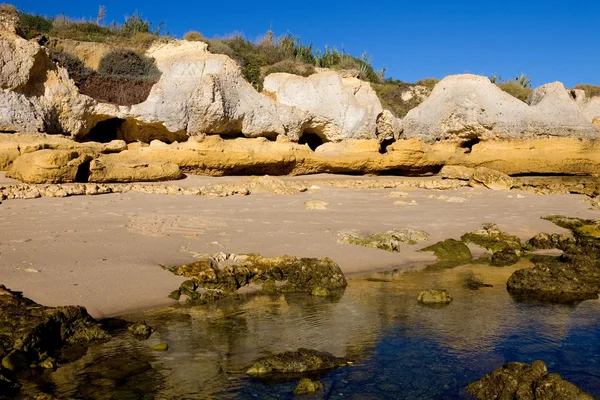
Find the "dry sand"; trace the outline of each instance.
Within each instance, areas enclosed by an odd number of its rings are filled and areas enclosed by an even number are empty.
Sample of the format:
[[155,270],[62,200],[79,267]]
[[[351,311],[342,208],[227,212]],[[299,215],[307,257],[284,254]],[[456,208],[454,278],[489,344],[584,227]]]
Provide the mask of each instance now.
[[[503,230],[527,239],[539,232],[566,232],[539,217],[551,214],[564,214],[577,217],[600,218],[600,211],[589,211],[583,196],[571,195],[538,196],[524,192],[499,192],[483,189],[462,188],[454,191],[442,191],[419,189],[349,189],[321,186],[320,189],[294,195],[256,195],[219,198],[132,193],[6,201],[0,205],[0,283],[45,305],[83,304],[95,318],[174,304],[167,296],[183,280],[160,268],[160,264],[175,265],[193,261],[193,253],[212,253],[222,251],[236,253],[257,252],[266,256],[289,255],[309,257],[330,257],[348,274],[401,267],[408,268],[416,264],[436,261],[431,254],[416,251],[428,244],[451,237],[455,238],[488,222],[497,223]],[[406,227],[422,229],[431,235],[430,242],[414,246],[404,245],[400,254],[337,243],[338,230],[356,229],[369,233]],[[241,177],[190,177],[178,183],[185,186],[238,181]],[[410,194],[403,201],[417,205],[394,205],[398,198],[385,198],[391,193],[400,190]],[[330,203],[325,210],[306,209],[305,203],[313,199]],[[464,198],[466,202],[450,202],[428,197],[433,194]],[[334,179],[326,176],[313,176],[311,180]],[[9,179],[0,176],[0,183],[10,183]],[[286,179],[307,180],[306,176]]]

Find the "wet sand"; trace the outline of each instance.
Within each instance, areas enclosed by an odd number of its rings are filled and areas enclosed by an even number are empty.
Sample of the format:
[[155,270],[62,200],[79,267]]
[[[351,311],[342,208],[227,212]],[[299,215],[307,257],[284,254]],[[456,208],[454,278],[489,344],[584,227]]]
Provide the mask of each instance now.
[[[499,192],[483,189],[462,188],[452,191],[417,189],[347,189],[322,185],[319,189],[295,195],[260,194],[219,198],[133,193],[4,201],[0,206],[0,283],[45,305],[83,304],[94,317],[109,316],[174,304],[167,296],[183,280],[160,268],[160,264],[173,265],[194,261],[193,254],[223,252],[240,253],[256,252],[266,256],[289,255],[307,257],[328,257],[337,262],[346,274],[413,266],[435,261],[431,254],[416,251],[429,244],[451,237],[456,238],[486,222],[497,223],[502,229],[525,240],[539,232],[567,232],[540,217],[551,214],[563,214],[576,217],[600,218],[600,211],[591,211],[581,195],[556,195],[538,196],[525,192]],[[401,254],[337,243],[338,230],[356,229],[369,233],[407,227],[422,229],[432,235],[429,242],[413,246],[403,244]],[[190,177],[177,183],[186,186],[236,182],[243,177]],[[304,203],[310,200],[321,200],[332,204],[325,210],[307,210]],[[467,199],[462,203],[452,203],[427,196],[453,196]],[[409,198],[385,198],[393,191],[409,192]],[[285,178],[311,181],[331,178],[326,176]],[[413,202],[417,205],[394,205],[396,201]],[[11,182],[1,176],[0,185]],[[335,180],[357,178],[336,176]]]

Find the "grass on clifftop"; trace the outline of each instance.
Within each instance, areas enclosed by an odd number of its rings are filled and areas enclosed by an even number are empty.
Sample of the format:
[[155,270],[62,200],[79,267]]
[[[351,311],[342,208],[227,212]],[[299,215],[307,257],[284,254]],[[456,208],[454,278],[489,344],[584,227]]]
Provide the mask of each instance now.
[[[383,84],[376,83],[372,85],[382,103],[383,108],[390,110],[396,117],[403,118],[412,109],[420,105],[431,92],[439,80],[434,78],[427,78],[413,84],[391,79],[387,79]],[[406,100],[402,99],[404,94]]]
[[587,98],[589,99],[593,97],[600,97],[600,86],[593,85],[589,84],[580,84],[574,87],[574,89],[576,89],[583,90],[585,93]]

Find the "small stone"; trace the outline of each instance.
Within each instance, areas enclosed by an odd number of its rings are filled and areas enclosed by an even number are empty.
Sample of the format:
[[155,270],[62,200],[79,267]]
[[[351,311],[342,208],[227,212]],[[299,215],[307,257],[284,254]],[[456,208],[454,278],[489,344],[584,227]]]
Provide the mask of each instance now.
[[181,294],[180,290],[176,290],[172,292],[168,295],[168,297],[178,301],[180,300]]
[[152,345],[152,350],[155,351],[159,351],[163,352],[168,350],[169,347],[168,344],[164,343],[159,343],[161,344],[157,344],[153,346]]
[[426,290],[420,292],[417,299],[420,302],[424,304],[447,304],[451,302],[452,298],[447,290]]
[[145,340],[149,338],[153,332],[153,328],[146,324],[145,321],[141,321],[143,322],[135,323],[128,327],[129,333],[130,332],[137,338],[141,340]]
[[48,369],[54,369],[55,367],[55,362],[53,358],[49,357],[43,361],[39,363],[39,365],[41,368]]
[[309,210],[325,210],[332,204],[329,202],[327,202],[319,200],[311,200],[306,202],[305,203],[305,208]]
[[318,381],[313,381],[308,378],[302,378],[294,390],[294,394],[299,396],[306,395],[315,395],[318,391],[323,389],[322,383]]
[[491,265],[499,267],[508,266],[512,265],[516,263],[520,260],[520,256],[512,249],[506,248],[493,253],[491,260]]
[[384,197],[387,198],[405,198],[410,197],[409,193],[401,191],[396,191],[392,192]]
[[414,200],[413,200],[409,202],[405,201],[396,201],[395,200],[394,205],[399,206],[415,206],[419,204]]

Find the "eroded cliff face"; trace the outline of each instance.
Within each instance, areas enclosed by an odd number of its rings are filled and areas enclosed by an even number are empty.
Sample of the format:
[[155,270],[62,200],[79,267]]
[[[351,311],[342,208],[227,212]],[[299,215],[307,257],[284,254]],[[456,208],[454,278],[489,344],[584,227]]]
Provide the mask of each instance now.
[[[24,134],[3,136],[0,141],[0,169],[27,182],[69,182],[75,180],[96,180],[100,182],[175,179],[183,172],[211,175],[242,174],[298,175],[323,172],[369,174],[435,174],[445,165],[472,167],[486,166],[507,174],[552,174],[595,175],[600,169],[599,151],[600,98],[586,99],[583,91],[567,90],[559,81],[534,90],[526,103],[502,91],[485,77],[470,75],[449,76],[437,84],[429,97],[401,120],[384,110],[370,83],[332,71],[321,71],[308,77],[279,73],[268,75],[260,94],[244,79],[238,65],[228,56],[208,53],[206,43],[171,40],[156,42],[146,53],[154,59],[161,76],[144,102],[127,107],[101,103],[81,93],[66,71],[51,60],[47,49],[36,42],[23,39],[4,27],[0,37],[0,131]],[[89,44],[69,41],[62,44],[78,51],[88,66],[98,63]],[[63,136],[28,135],[41,132]],[[148,147],[133,142],[153,143]],[[102,54],[109,50],[102,44]]]

